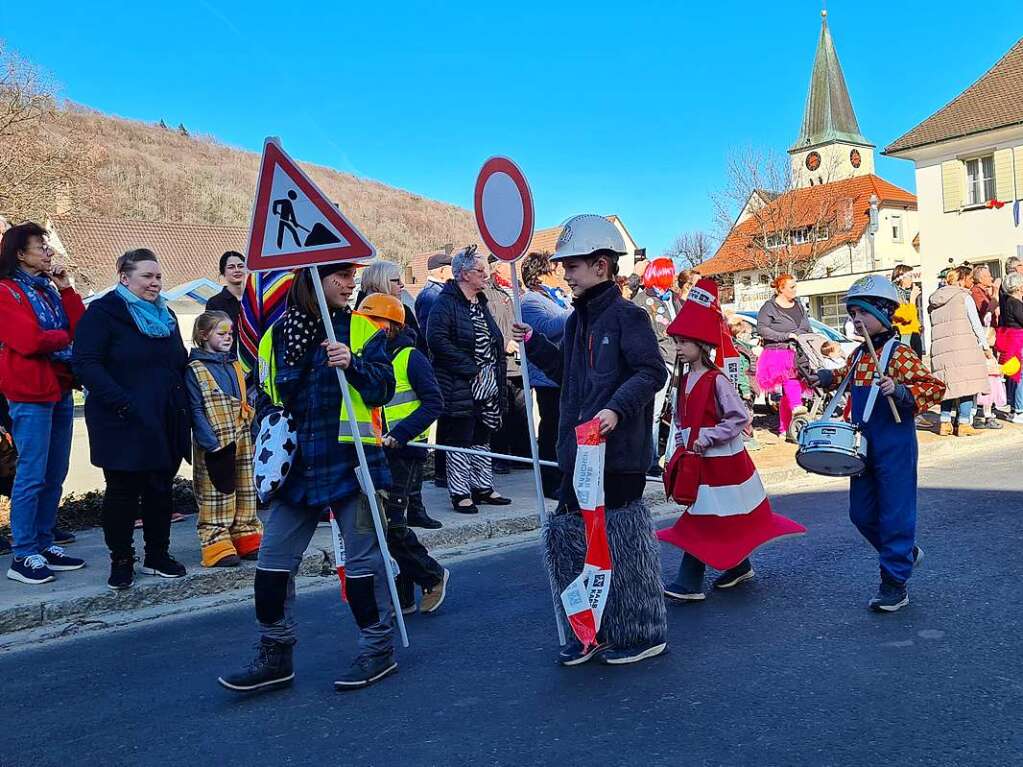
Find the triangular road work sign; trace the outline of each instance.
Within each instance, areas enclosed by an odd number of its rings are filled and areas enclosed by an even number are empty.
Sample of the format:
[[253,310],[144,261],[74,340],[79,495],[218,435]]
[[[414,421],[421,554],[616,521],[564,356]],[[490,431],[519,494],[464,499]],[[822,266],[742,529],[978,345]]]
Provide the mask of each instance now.
[[305,267],[334,262],[372,259],[377,253],[369,242],[286,153],[275,139],[269,137],[264,145],[248,243],[247,266],[250,271]]

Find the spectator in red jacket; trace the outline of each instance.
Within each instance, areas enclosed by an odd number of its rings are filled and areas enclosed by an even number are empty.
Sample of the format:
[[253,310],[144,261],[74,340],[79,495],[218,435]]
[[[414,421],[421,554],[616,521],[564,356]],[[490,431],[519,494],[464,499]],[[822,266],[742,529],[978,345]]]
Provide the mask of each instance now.
[[40,584],[54,580],[53,572],[83,568],[84,561],[67,555],[54,542],[53,532],[63,484],[69,467],[73,418],[71,355],[74,330],[85,309],[82,300],[72,287],[65,266],[53,262],[53,253],[46,241],[47,231],[37,224],[28,222],[9,228],[0,239],[0,340],[0,390],[9,402],[13,438],[19,453],[11,500],[13,558],[6,577],[27,584]]

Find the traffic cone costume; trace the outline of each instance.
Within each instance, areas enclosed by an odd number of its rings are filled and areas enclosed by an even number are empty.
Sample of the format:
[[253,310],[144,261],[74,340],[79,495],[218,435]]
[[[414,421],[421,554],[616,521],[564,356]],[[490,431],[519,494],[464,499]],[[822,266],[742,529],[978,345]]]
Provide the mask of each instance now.
[[[805,527],[773,512],[761,479],[744,445],[741,432],[721,443],[711,444],[698,459],[699,475],[693,502],[685,508],[675,525],[658,533],[658,538],[682,549],[704,563],[720,570],[727,570],[740,564],[758,547],[774,539],[805,533]],[[669,335],[695,341],[714,350],[715,364],[726,371],[738,373],[738,356],[719,310],[715,283],[705,278],[692,290],[679,313],[667,329]],[[691,383],[688,372],[681,379],[675,412],[676,450],[691,449],[701,430],[715,427],[722,422],[722,409],[717,391],[718,379],[726,374],[720,369],[710,369],[698,374],[700,378]]]

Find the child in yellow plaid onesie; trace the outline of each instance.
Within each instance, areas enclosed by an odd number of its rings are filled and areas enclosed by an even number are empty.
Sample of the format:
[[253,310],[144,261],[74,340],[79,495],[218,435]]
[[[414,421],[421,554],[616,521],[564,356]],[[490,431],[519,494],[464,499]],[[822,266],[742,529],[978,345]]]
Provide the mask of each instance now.
[[253,412],[246,399],[245,385],[239,362],[231,354],[233,327],[227,314],[218,311],[204,312],[196,320],[193,331],[193,343],[186,382],[191,408],[193,431],[193,485],[199,512],[197,532],[202,546],[202,564],[207,567],[236,567],[242,559],[257,559],[263,529],[256,514],[256,496],[252,473],[253,453],[251,427]]

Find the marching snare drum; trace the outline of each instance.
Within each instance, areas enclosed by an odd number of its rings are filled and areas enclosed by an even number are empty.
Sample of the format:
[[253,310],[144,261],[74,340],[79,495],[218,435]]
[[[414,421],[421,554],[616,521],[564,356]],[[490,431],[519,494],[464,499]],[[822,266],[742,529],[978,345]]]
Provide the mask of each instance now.
[[834,420],[821,420],[807,424],[800,433],[796,460],[799,466],[812,473],[835,477],[850,477],[860,475],[866,468],[867,441],[858,428],[846,422]]

